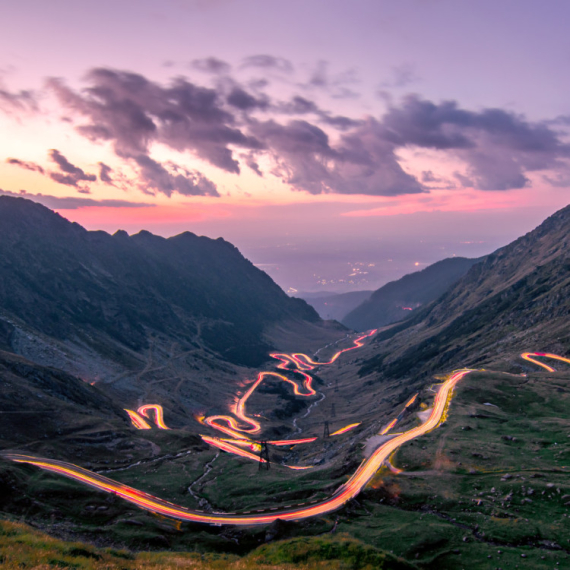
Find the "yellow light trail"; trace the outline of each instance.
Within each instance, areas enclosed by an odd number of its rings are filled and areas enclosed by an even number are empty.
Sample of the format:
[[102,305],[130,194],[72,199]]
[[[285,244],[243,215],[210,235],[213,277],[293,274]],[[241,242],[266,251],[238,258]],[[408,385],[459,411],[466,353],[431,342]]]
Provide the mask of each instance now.
[[330,434],[331,437],[336,435],[340,435],[345,433],[355,428],[360,425],[361,425],[361,422],[356,423],[350,424]]
[[384,435],[392,429],[401,418],[403,411],[405,410],[414,403],[416,399],[419,394],[417,393],[404,405],[404,410],[384,428],[380,431],[379,435]]
[[386,427],[381,430],[379,434],[382,435],[384,435],[394,427],[398,420],[396,419],[398,418],[394,418]]
[[[296,382],[279,373],[266,371],[260,372],[257,378],[237,401],[233,410],[234,415],[244,424],[249,427],[241,426],[232,416],[218,415],[205,418],[199,418],[199,421],[236,439],[244,438],[244,434],[258,434],[261,430],[261,423],[246,415],[246,404],[248,400],[262,382],[269,377],[274,377],[291,385],[296,396],[307,397],[317,395],[312,385],[313,378],[305,371],[312,370],[316,366],[332,364],[343,353],[363,346],[363,340],[375,334],[376,330],[372,331],[357,338],[354,342],[354,346],[343,349],[335,353],[329,362],[317,363],[305,354],[299,353],[291,355],[283,353],[271,353],[270,356],[280,362],[277,368],[283,370],[290,370],[302,376],[304,392]],[[284,443],[281,445],[292,445],[292,443]],[[220,424],[220,422],[227,424],[226,426]]]
[[550,372],[555,372],[556,369],[531,357],[545,357],[561,361],[570,364],[570,359],[566,358],[554,354],[548,353],[536,352],[532,353],[526,352],[521,354],[522,358],[535,364],[545,369]]
[[154,421],[157,426],[161,429],[167,430],[171,428],[169,428],[165,425],[163,417],[163,408],[159,405],[146,404],[138,407],[138,413],[150,419],[149,414],[150,411],[154,411]]
[[406,403],[405,408],[407,408],[414,403],[418,395],[418,393],[417,393]]
[[135,428],[143,430],[151,429],[151,427],[138,413],[134,411],[129,409],[125,409],[130,418],[132,423]]
[[[240,456],[260,462],[266,463],[266,460],[256,455],[238,447],[224,440],[218,438],[201,435],[202,440],[211,445],[223,450],[234,454]],[[259,446],[259,450],[262,448]]]
[[[58,461],[14,454],[2,454],[5,458],[21,463],[27,463],[65,476],[96,488],[119,496],[143,509],[179,520],[213,524],[246,525],[269,524],[277,519],[288,520],[300,520],[334,511],[341,507],[349,500],[356,496],[372,477],[384,461],[402,444],[421,435],[437,427],[445,410],[449,395],[458,381],[472,370],[465,369],[453,373],[440,388],[436,396],[432,413],[424,424],[389,440],[379,447],[369,458],[365,459],[350,479],[338,489],[329,499],[310,505],[262,514],[241,514],[203,513],[185,508],[127,486],[72,464]],[[203,436],[206,441],[210,439],[218,447],[231,444]],[[246,455],[247,451],[235,448]],[[264,459],[254,456],[258,462]]]
[[363,346],[363,340],[373,335],[377,332],[377,328],[358,338],[354,342],[354,346],[343,349],[334,354],[332,358],[327,362],[317,362],[313,360],[305,354],[301,353],[296,353],[292,355],[293,358],[296,362],[305,367],[310,367],[305,369],[311,369],[318,366],[333,364],[339,356],[344,353]]

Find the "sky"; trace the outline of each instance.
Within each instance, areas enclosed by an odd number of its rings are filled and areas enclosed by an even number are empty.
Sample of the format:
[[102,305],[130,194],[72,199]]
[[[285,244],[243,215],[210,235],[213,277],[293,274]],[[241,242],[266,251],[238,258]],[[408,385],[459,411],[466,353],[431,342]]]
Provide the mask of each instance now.
[[448,256],[481,257],[525,233],[569,202],[570,56],[570,4],[563,0],[478,0],[352,0],[84,0],[23,0],[0,3],[0,130],[0,194],[28,197],[91,229],[138,231],[145,229],[167,237],[184,231],[229,240],[289,292],[368,290]]

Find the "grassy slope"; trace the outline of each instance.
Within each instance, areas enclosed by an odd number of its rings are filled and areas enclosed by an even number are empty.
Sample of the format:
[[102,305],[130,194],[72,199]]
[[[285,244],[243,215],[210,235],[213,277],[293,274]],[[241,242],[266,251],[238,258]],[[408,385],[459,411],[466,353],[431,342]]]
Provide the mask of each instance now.
[[173,568],[193,568],[197,570],[245,570],[249,569],[270,570],[299,568],[309,570],[325,568],[329,570],[358,569],[412,570],[413,566],[403,560],[347,537],[304,539],[295,539],[274,544],[262,546],[244,558],[228,555],[171,552],[155,553],[142,552],[137,554],[124,550],[96,548],[82,543],[61,541],[48,536],[23,524],[0,520],[0,563],[5,570],[27,568],[31,569],[72,568],[88,570],[134,569],[154,570]]
[[435,431],[404,446],[393,458],[393,464],[405,472],[396,476],[386,469],[379,473],[359,499],[362,507],[357,516],[338,526],[366,542],[387,547],[427,568],[514,568],[516,564],[530,568],[552,568],[558,561],[563,568],[570,563],[569,518],[570,485],[568,478],[570,451],[568,408],[570,401],[570,373],[532,373],[526,378],[486,372],[468,375],[458,387],[447,421]]

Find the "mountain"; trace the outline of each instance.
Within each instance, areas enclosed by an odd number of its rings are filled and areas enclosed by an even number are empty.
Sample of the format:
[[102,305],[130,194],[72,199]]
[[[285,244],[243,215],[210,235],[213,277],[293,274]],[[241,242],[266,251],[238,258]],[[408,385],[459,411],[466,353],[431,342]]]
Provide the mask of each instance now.
[[436,299],[467,272],[475,264],[482,260],[454,257],[437,262],[420,271],[409,274],[398,280],[389,283],[374,292],[358,306],[348,313],[341,321],[346,326],[358,331],[362,331],[380,327],[392,323],[410,316],[410,312]]
[[124,364],[132,355],[148,349],[153,338],[168,338],[190,348],[201,346],[236,364],[257,365],[264,361],[271,346],[264,337],[264,331],[279,321],[294,320],[316,323],[321,321],[314,310],[302,300],[290,298],[268,276],[243,257],[235,247],[221,238],[214,240],[188,232],[166,239],[144,231],[132,236],[121,230],[112,236],[102,231],[90,232],[40,205],[21,198],[0,196],[0,335],[4,348],[17,350],[21,342],[18,323],[40,334],[68,344],[84,345]]
[[[37,447],[43,441],[43,447],[53,445],[53,438],[63,439],[71,433],[98,431],[109,429],[115,432],[128,428],[130,423],[126,414],[113,400],[96,388],[75,377],[60,370],[39,365],[14,354],[0,351],[0,377],[2,381],[2,391],[0,397],[0,448],[35,443]],[[70,450],[68,441],[65,447]]]
[[420,379],[439,371],[462,367],[501,366],[506,357],[528,350],[567,354],[570,350],[570,252],[568,247],[570,239],[570,205],[551,216],[536,229],[490,255],[472,268],[437,300],[420,310],[408,320],[393,326],[379,334],[374,345],[377,354],[366,361],[360,371],[363,375],[376,372],[385,377]]
[[296,296],[304,300],[316,310],[321,318],[326,319],[333,319],[340,322],[347,314],[369,298],[373,291],[355,291],[353,292],[343,293],[337,294],[329,292],[323,293],[297,293]]

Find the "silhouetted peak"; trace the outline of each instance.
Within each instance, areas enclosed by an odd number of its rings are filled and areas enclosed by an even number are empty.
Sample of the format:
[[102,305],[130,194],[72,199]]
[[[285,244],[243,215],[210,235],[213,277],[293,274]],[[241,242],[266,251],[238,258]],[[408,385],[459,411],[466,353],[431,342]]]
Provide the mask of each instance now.
[[72,223],[57,213],[38,203],[24,198],[8,196],[0,196],[0,232],[14,235],[31,236],[37,233],[46,234],[49,238],[56,235],[61,236],[88,232],[83,227],[76,223]]
[[149,243],[153,243],[164,241],[165,238],[156,235],[146,230],[142,230],[137,233],[129,237],[137,242]]

